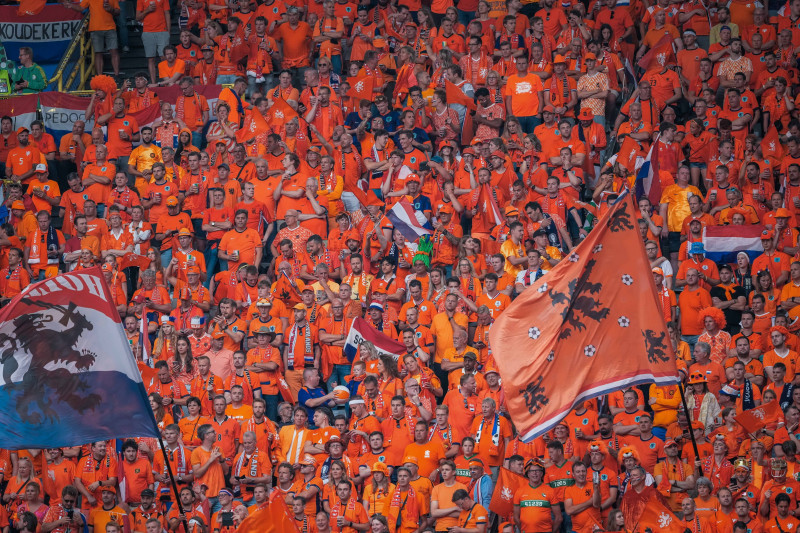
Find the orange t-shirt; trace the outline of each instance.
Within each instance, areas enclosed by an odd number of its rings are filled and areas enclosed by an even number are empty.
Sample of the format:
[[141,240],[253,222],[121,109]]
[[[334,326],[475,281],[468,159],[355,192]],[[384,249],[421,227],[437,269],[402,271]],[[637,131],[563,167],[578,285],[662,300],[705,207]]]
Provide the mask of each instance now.
[[[221,464],[218,461],[211,464],[204,474],[195,480],[209,487],[207,493],[211,497],[215,497],[221,489],[225,487],[225,483],[224,476]],[[211,452],[206,450],[202,447],[198,447],[193,450],[191,454],[191,462],[192,466],[198,465],[203,466],[208,462],[211,456]]]
[[142,12],[150,6],[154,6],[155,10],[145,15],[143,19],[143,32],[164,32],[168,31],[166,25],[166,14],[170,8],[168,0],[138,0],[136,8],[137,12]]
[[544,90],[540,77],[531,73],[527,73],[523,78],[516,74],[509,76],[506,86],[506,95],[511,98],[511,113],[515,116],[532,116],[538,114],[540,105],[539,92]]

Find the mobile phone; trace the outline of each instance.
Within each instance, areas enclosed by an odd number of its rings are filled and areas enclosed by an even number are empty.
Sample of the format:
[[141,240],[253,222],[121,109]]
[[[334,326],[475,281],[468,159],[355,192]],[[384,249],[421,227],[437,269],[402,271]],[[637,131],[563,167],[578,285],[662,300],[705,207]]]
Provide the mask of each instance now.
[[228,511],[226,512],[222,512],[221,515],[221,526],[234,526],[233,516],[233,512],[232,511]]
[[419,166],[419,170],[423,172],[429,171],[430,169],[428,161],[422,161]]

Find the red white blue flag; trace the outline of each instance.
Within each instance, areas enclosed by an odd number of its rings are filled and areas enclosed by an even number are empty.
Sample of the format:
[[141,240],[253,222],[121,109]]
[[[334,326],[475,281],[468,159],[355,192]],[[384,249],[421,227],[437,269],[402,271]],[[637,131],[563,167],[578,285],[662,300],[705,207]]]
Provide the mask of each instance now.
[[9,449],[62,447],[121,437],[158,437],[155,422],[137,366],[107,285],[99,267],[38,282],[16,297],[0,313],[0,412],[0,426],[5,429],[3,447]]
[[400,231],[408,241],[414,242],[421,237],[432,233],[428,227],[429,223],[424,214],[420,211],[414,209],[410,202],[403,198],[392,207],[387,213],[387,217],[396,229]]
[[373,343],[379,355],[389,355],[396,359],[402,354],[406,353],[405,345],[377,330],[373,327],[363,318],[356,318],[353,322],[347,337],[344,352],[350,362],[354,360],[358,352],[359,347],[365,340]]

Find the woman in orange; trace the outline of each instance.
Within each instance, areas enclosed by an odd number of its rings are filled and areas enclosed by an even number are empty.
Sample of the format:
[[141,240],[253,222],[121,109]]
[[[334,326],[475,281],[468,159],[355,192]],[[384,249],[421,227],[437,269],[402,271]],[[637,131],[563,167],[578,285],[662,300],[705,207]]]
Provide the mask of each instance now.
[[198,367],[194,363],[191,349],[191,345],[188,338],[183,335],[178,335],[175,341],[175,349],[171,368],[173,379],[181,381],[190,382],[199,375]]
[[198,428],[206,424],[211,424],[208,418],[201,415],[201,407],[202,403],[200,399],[195,396],[192,396],[187,399],[187,407],[188,415],[184,417],[178,422],[181,432],[183,444],[189,449],[193,449],[201,445],[202,441],[197,434]]
[[382,394],[387,400],[397,395],[402,395],[404,390],[402,382],[399,378],[399,374],[396,361],[393,357],[385,355],[381,355],[378,360],[376,368],[379,373],[378,380],[379,394]]
[[24,498],[28,485],[35,483],[41,488],[43,484],[41,480],[36,478],[31,461],[28,457],[20,457],[18,460],[17,475],[10,477],[1,501],[6,505],[6,508],[12,516],[20,505],[24,502]]
[[608,517],[606,524],[605,531],[612,533],[617,533],[615,532],[624,533],[628,533],[631,531],[625,528],[624,520],[625,520],[623,512],[619,508],[611,511]]
[[369,341],[364,341],[359,347],[358,356],[356,360],[361,360],[365,362],[367,374],[371,374],[376,376],[379,374],[378,369],[378,365],[379,359],[377,351],[373,343]]
[[381,462],[376,462],[371,466],[372,478],[372,482],[364,488],[362,504],[370,516],[380,515],[384,516],[388,515],[389,500],[396,487],[390,482],[389,475],[389,471],[387,465]]
[[776,312],[778,304],[780,303],[780,291],[773,286],[773,281],[771,273],[767,270],[763,270],[757,273],[757,277],[755,290],[749,296],[749,303],[752,307],[752,299],[755,294],[760,294],[765,298],[764,311],[774,316]]
[[153,345],[152,357],[154,361],[162,360],[166,361],[173,357],[175,353],[175,349],[177,341],[177,334],[175,330],[174,325],[169,316],[166,315],[161,317],[161,327]]
[[488,267],[484,256],[480,251],[480,241],[470,236],[466,236],[462,238],[459,248],[458,260],[459,264],[463,258],[467,260],[472,264],[473,271],[479,280],[482,280],[488,272]]
[[[164,277],[164,269],[161,262],[161,258],[160,253],[153,247],[147,249],[146,256],[151,262],[145,270],[153,270],[156,274],[156,286],[165,286]],[[139,280],[138,287],[141,287],[141,270],[139,273]]]
[[735,420],[736,413],[736,409],[732,407],[727,407],[721,411],[721,417],[724,424],[717,428],[711,433],[710,437],[715,438],[718,434],[723,437],[728,447],[728,459],[732,459],[736,457],[739,447],[739,443],[744,439],[745,434],[742,428]]
[[174,419],[171,413],[167,412],[163,404],[161,395],[155,392],[148,395],[148,399],[159,428],[162,432],[168,426],[174,423]]
[[697,187],[701,178],[705,182],[707,170],[707,162],[709,158],[709,149],[711,142],[714,138],[710,133],[706,131],[702,120],[700,118],[689,120],[688,125],[689,130],[681,143],[681,147],[684,148],[688,146],[689,150],[688,158],[690,163],[691,183]]
[[497,104],[503,104],[504,100],[504,88],[501,84],[501,75],[497,70],[492,70],[487,74],[486,81],[487,85],[486,86],[490,93],[490,101]]
[[446,287],[444,270],[439,267],[435,267],[431,269],[429,276],[429,287],[427,299],[433,303],[434,308],[438,308],[440,301],[443,302],[443,297],[446,293]]
[[322,496],[323,507],[326,512],[330,513],[331,507],[331,503],[337,501],[336,494],[336,488],[341,481],[349,482],[351,485],[351,489],[354,489],[354,485],[348,477],[346,467],[343,461],[339,460],[334,460],[330,462],[330,469],[328,482],[324,484]]
[[476,274],[473,264],[470,260],[464,259],[458,260],[458,270],[457,275],[461,285],[461,291],[464,295],[467,298],[473,302],[475,302],[482,291],[482,285]]
[[208,130],[206,137],[209,144],[212,144],[217,141],[224,141],[228,151],[231,151],[236,141],[236,133],[239,125],[229,121],[230,107],[225,101],[218,102],[216,111],[217,121],[211,124]]
[[502,137],[506,144],[507,149],[515,168],[519,166],[523,159],[523,154],[525,150],[523,139],[524,133],[517,118],[509,115],[506,120],[506,125]]

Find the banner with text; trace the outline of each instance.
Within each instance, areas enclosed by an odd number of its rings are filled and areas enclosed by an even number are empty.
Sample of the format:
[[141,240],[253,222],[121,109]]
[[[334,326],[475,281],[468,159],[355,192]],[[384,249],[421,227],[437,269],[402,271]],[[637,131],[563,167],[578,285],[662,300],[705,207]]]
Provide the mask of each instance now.
[[83,14],[59,5],[46,5],[40,13],[32,16],[20,16],[16,5],[0,6],[0,40],[5,48],[7,57],[14,62],[18,62],[19,49],[24,46],[32,47],[34,62],[43,67],[47,75],[51,76],[73,38],[79,30]]

